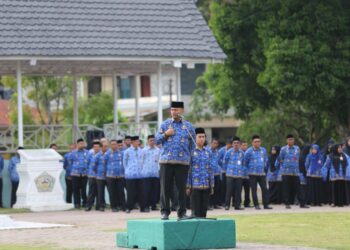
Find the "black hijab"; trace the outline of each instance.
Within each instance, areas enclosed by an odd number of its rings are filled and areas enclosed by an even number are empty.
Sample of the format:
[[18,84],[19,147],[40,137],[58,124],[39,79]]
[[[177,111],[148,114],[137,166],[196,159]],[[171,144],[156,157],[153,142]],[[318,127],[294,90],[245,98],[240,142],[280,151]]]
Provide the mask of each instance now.
[[[276,170],[275,165],[275,163],[280,152],[280,146],[276,145],[274,146],[272,146],[268,160],[269,160],[270,166],[270,171],[273,172]],[[276,150],[276,154],[272,154],[271,152],[274,148]]]
[[331,149],[331,158],[333,166],[337,174],[339,174],[340,166],[341,164],[342,166],[344,176],[345,175],[347,164],[347,159],[345,154],[343,153],[339,154],[338,152],[338,148],[342,146],[341,144],[335,144]]

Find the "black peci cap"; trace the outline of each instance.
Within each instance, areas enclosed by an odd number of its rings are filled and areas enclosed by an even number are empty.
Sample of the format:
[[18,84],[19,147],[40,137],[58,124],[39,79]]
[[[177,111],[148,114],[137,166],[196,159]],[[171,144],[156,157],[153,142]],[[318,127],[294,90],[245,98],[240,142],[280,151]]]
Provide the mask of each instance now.
[[177,102],[173,101],[172,103],[171,101],[171,108],[184,108],[184,102]]

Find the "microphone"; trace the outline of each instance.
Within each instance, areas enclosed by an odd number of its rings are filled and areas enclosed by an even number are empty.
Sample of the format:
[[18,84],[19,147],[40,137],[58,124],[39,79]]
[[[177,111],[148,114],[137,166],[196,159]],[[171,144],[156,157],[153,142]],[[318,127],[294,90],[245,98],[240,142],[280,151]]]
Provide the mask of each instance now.
[[185,119],[184,115],[180,114],[176,115],[183,120],[185,120]]

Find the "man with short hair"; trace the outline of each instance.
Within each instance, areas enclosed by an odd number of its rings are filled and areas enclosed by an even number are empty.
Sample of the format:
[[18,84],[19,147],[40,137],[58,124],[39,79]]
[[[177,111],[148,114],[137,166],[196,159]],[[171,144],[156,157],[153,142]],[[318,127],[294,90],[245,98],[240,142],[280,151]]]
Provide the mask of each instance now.
[[105,153],[104,158],[105,163],[106,167],[106,179],[107,187],[110,199],[110,203],[112,212],[117,212],[121,210],[125,210],[125,205],[124,182],[124,178],[123,153],[124,153],[123,148],[123,140],[116,140],[114,139],[110,141],[110,149]]
[[146,211],[146,204],[142,203],[142,199],[141,201],[139,193],[142,189],[141,174],[141,150],[139,147],[139,136],[131,136],[131,146],[124,152],[123,159],[123,164],[125,171],[125,177],[127,193],[127,202],[126,206],[127,208],[125,212],[130,213],[138,201],[140,205],[140,212],[149,212],[149,207]]
[[10,176],[11,184],[12,188],[11,189],[11,205],[10,203],[11,209],[17,200],[17,190],[19,185],[20,177],[17,170],[17,166],[20,162],[20,159],[19,150],[23,150],[25,148],[23,147],[18,147],[17,150],[16,154],[12,157],[11,158],[9,162],[8,168]]
[[232,148],[232,138],[227,138],[226,141],[226,145],[221,148],[220,149],[218,153],[218,161],[221,171],[221,188],[220,186],[221,192],[221,201],[224,205],[226,202],[226,170],[224,164],[223,165],[225,155],[228,150]]
[[155,146],[155,135],[149,135],[147,139],[147,146],[142,149],[141,154],[142,154],[141,159],[141,165],[142,163],[141,171],[142,181],[141,179],[142,185],[142,189],[141,204],[144,204],[145,208],[145,212],[148,212],[150,207],[153,210],[158,210],[156,205],[159,200],[160,191],[159,172],[159,152],[160,152],[159,148]]
[[225,155],[224,162],[225,167],[226,171],[226,201],[225,210],[229,210],[231,201],[231,197],[234,196],[234,206],[235,210],[243,210],[240,205],[241,201],[242,181],[245,176],[246,172],[246,167],[244,163],[244,154],[243,150],[239,147],[241,146],[239,137],[235,136],[232,140],[233,148],[229,149]]
[[[88,183],[89,189],[88,193],[87,202],[85,209],[85,211],[90,211],[95,202],[95,199],[97,195],[97,191],[96,172],[96,157],[100,151],[100,142],[98,141],[94,141],[93,143],[92,150],[89,154],[88,161],[88,174],[87,172],[88,178]],[[99,207],[96,206],[96,210],[99,210]]]
[[210,198],[210,207],[213,208],[217,209],[221,208],[220,205],[221,201],[220,200],[220,188],[221,182],[220,177],[221,173],[221,169],[218,162],[219,152],[219,148],[218,150],[219,145],[219,141],[217,138],[213,138],[211,143],[208,149],[212,156],[211,160],[212,162],[214,178],[214,193]]
[[76,149],[72,151],[69,157],[69,161],[71,166],[71,173],[73,190],[74,200],[74,206],[77,210],[81,208],[81,201],[84,208],[87,202],[86,188],[87,182],[88,158],[89,156],[88,150],[85,149],[85,141],[81,138],[77,140]]
[[255,134],[252,138],[252,146],[248,148],[245,153],[244,160],[246,165],[248,169],[248,173],[252,192],[253,201],[255,209],[259,210],[260,208],[258,200],[257,190],[258,183],[261,189],[264,209],[273,209],[269,205],[268,195],[265,170],[267,162],[267,153],[265,148],[261,146],[261,137]]
[[299,180],[300,173],[299,166],[300,148],[294,144],[295,140],[293,135],[289,134],[286,138],[287,144],[286,146],[282,147],[278,158],[276,161],[276,166],[280,165],[280,173],[279,173],[282,177],[282,183],[283,197],[286,208],[289,209],[292,207],[290,205],[294,203],[295,196],[297,195],[299,199],[300,207],[303,208],[308,208],[301,194],[300,185],[300,178]]

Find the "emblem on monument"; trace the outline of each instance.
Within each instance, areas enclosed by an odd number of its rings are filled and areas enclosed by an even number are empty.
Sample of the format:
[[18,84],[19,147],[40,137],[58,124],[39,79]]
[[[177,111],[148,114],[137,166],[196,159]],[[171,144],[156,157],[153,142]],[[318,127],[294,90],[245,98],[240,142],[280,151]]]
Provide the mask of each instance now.
[[55,180],[55,178],[50,175],[46,172],[43,172],[42,174],[35,178],[35,182],[38,192],[52,192],[54,186]]

